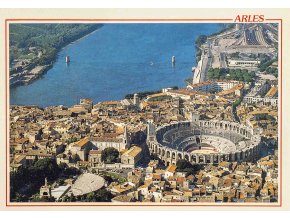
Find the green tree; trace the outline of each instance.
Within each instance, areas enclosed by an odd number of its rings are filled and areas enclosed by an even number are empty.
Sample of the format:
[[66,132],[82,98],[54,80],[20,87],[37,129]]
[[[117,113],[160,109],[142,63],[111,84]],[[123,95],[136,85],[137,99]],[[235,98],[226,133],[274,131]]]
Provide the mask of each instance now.
[[220,79],[218,80],[225,79],[234,80],[247,82],[251,82],[255,76],[255,72],[253,72],[249,73],[247,69],[234,69],[216,68],[210,68],[208,71],[208,78],[211,80],[215,80]]
[[192,168],[193,166],[190,162],[186,160],[181,159],[177,161],[176,166],[178,171],[181,171],[187,168]]
[[66,168],[62,171],[64,175],[68,177],[72,177],[80,174],[81,173],[80,170],[74,167],[70,167]]
[[79,140],[77,137],[72,137],[66,140],[67,145],[68,144],[75,142]]
[[186,172],[187,174],[188,175],[193,174],[197,171],[201,169],[201,166],[197,164],[194,164],[194,165],[190,163],[190,162],[186,160],[181,159],[177,161],[176,166],[177,167],[177,171],[182,172]]
[[195,43],[197,47],[199,47],[207,41],[207,36],[205,35],[199,35],[196,40]]
[[77,200],[75,196],[71,193],[71,195],[70,196],[66,195],[60,200],[63,202],[76,202],[76,200]]
[[111,193],[112,192],[110,192],[103,188],[103,189],[98,190],[96,193],[96,198],[98,202],[110,202],[113,197]]
[[104,161],[104,162],[109,164],[119,162],[119,151],[116,149],[112,147],[108,147],[110,148],[106,148],[102,151],[101,156],[101,160]]
[[110,202],[113,196],[112,196],[111,192],[107,191],[107,190],[103,188],[101,189],[100,189],[96,191],[89,193],[83,197],[85,198],[83,199],[82,200],[82,201],[91,202]]
[[28,197],[25,195],[19,194],[21,193],[16,193],[14,200],[16,202],[24,202],[28,201]]
[[34,202],[54,202],[57,200],[52,196],[53,197],[44,196],[40,197],[40,196],[38,193],[36,194],[31,197],[31,201]]
[[[19,196],[20,192],[21,194],[22,195],[31,196],[39,191],[39,189],[44,183],[45,177],[49,180],[55,180],[60,172],[60,170],[57,164],[56,165],[56,161],[48,158],[44,158],[37,161],[31,166],[27,167],[24,167],[20,168],[17,172],[11,172],[10,175],[10,196],[13,201],[20,200],[26,201],[24,200],[26,199]],[[23,194],[23,184],[25,184],[26,188]]]
[[50,179],[55,179],[59,173],[59,168],[55,160],[49,158],[45,158],[37,161],[34,165],[35,170],[43,175],[44,178],[47,177]]

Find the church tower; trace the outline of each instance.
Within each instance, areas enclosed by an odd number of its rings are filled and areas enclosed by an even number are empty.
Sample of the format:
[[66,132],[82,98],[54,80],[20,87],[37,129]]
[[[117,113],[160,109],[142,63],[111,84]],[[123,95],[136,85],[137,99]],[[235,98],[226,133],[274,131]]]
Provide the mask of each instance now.
[[155,136],[155,125],[154,125],[152,120],[149,120],[147,126],[147,141],[151,141],[154,140]]
[[127,125],[125,125],[124,128],[123,141],[124,144],[126,144],[125,148],[126,146],[127,148],[128,142],[128,136],[127,129]]
[[135,93],[133,99],[133,104],[137,106],[139,106],[140,101],[139,97],[137,93]]

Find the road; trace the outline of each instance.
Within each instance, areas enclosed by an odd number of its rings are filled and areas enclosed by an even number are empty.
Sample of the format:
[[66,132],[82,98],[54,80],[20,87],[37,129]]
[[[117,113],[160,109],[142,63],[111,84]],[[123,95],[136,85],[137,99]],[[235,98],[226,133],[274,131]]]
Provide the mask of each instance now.
[[221,68],[225,68],[228,66],[226,64],[225,53],[221,52],[220,55],[220,64]]
[[203,58],[203,60],[201,68],[200,82],[204,82],[207,81],[207,73],[209,69],[209,68],[212,64],[212,51],[211,53],[212,40],[208,40],[207,44],[208,46],[208,51],[207,56],[206,54]]

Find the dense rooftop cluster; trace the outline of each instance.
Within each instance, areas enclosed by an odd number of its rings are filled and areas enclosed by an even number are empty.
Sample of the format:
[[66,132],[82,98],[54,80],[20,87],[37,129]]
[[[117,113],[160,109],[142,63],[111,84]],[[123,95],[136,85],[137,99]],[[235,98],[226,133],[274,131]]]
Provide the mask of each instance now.
[[[193,81],[185,88],[165,88],[159,92],[146,92],[142,94],[130,94],[122,100],[93,103],[91,99],[80,99],[80,103],[71,107],[53,106],[42,108],[35,106],[10,106],[10,138],[9,142],[11,185],[10,201],[62,201],[66,202],[79,201],[146,202],[232,202],[240,203],[277,202],[279,178],[278,167],[278,83],[276,77],[260,69],[258,60],[254,62],[248,60],[250,56],[260,57],[259,53],[266,53],[269,58],[276,58],[275,42],[276,38],[274,25],[263,24],[261,28],[253,24],[242,28],[238,25],[208,38],[209,43],[204,42],[200,44],[201,54],[200,62],[194,70]],[[197,114],[204,125],[213,124],[224,128],[223,137],[230,139],[231,143],[225,140],[212,140],[219,136],[199,138],[208,148],[216,152],[219,161],[208,162],[206,156],[197,156],[203,161],[190,161],[176,153],[175,162],[168,162],[156,155],[156,149],[148,144],[148,137],[156,137],[155,132],[148,134],[148,129],[151,124],[156,127],[156,131],[168,126],[184,122],[193,122],[193,114]],[[261,138],[261,149],[255,151],[255,159],[250,159],[246,162],[238,155],[231,153],[223,158],[218,155],[219,151],[234,143],[240,150],[251,143],[253,132]],[[212,80],[207,80],[207,70],[213,68],[248,69],[252,71],[251,78],[234,80],[234,76],[221,69],[224,78],[217,77]],[[187,130],[173,131],[164,138],[169,143],[171,139],[181,145],[188,143],[181,140]],[[244,127],[243,135],[227,134],[229,126],[239,133],[235,126]],[[208,132],[199,131],[197,135],[203,135],[214,132],[217,126],[208,126]],[[245,29],[251,39],[244,42],[242,33]],[[236,58],[236,62],[227,67],[227,58]],[[240,70],[230,70],[237,78],[244,71]],[[195,149],[199,155],[198,146],[194,148],[187,144],[186,150],[191,152]],[[38,182],[27,178],[39,178]],[[271,62],[271,68],[278,68]],[[179,153],[184,148],[177,148]]]

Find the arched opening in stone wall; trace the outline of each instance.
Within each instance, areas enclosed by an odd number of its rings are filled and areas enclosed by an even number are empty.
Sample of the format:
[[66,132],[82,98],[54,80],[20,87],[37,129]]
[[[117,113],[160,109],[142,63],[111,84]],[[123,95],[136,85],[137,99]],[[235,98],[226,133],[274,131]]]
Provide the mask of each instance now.
[[199,144],[200,144],[200,140],[201,141],[199,137],[196,137],[196,143]]
[[218,157],[215,155],[213,158],[214,163],[218,163]]
[[238,156],[236,152],[235,154],[234,157],[235,155],[235,160],[238,160]]
[[197,159],[196,161],[196,157],[197,156],[193,155],[191,157],[192,162],[195,162],[196,164]]
[[176,159],[176,153],[174,152],[172,152],[172,159]]
[[204,156],[199,156],[199,163],[204,163],[205,161],[205,160]]
[[206,162],[207,163],[211,163],[210,156],[205,156]]

